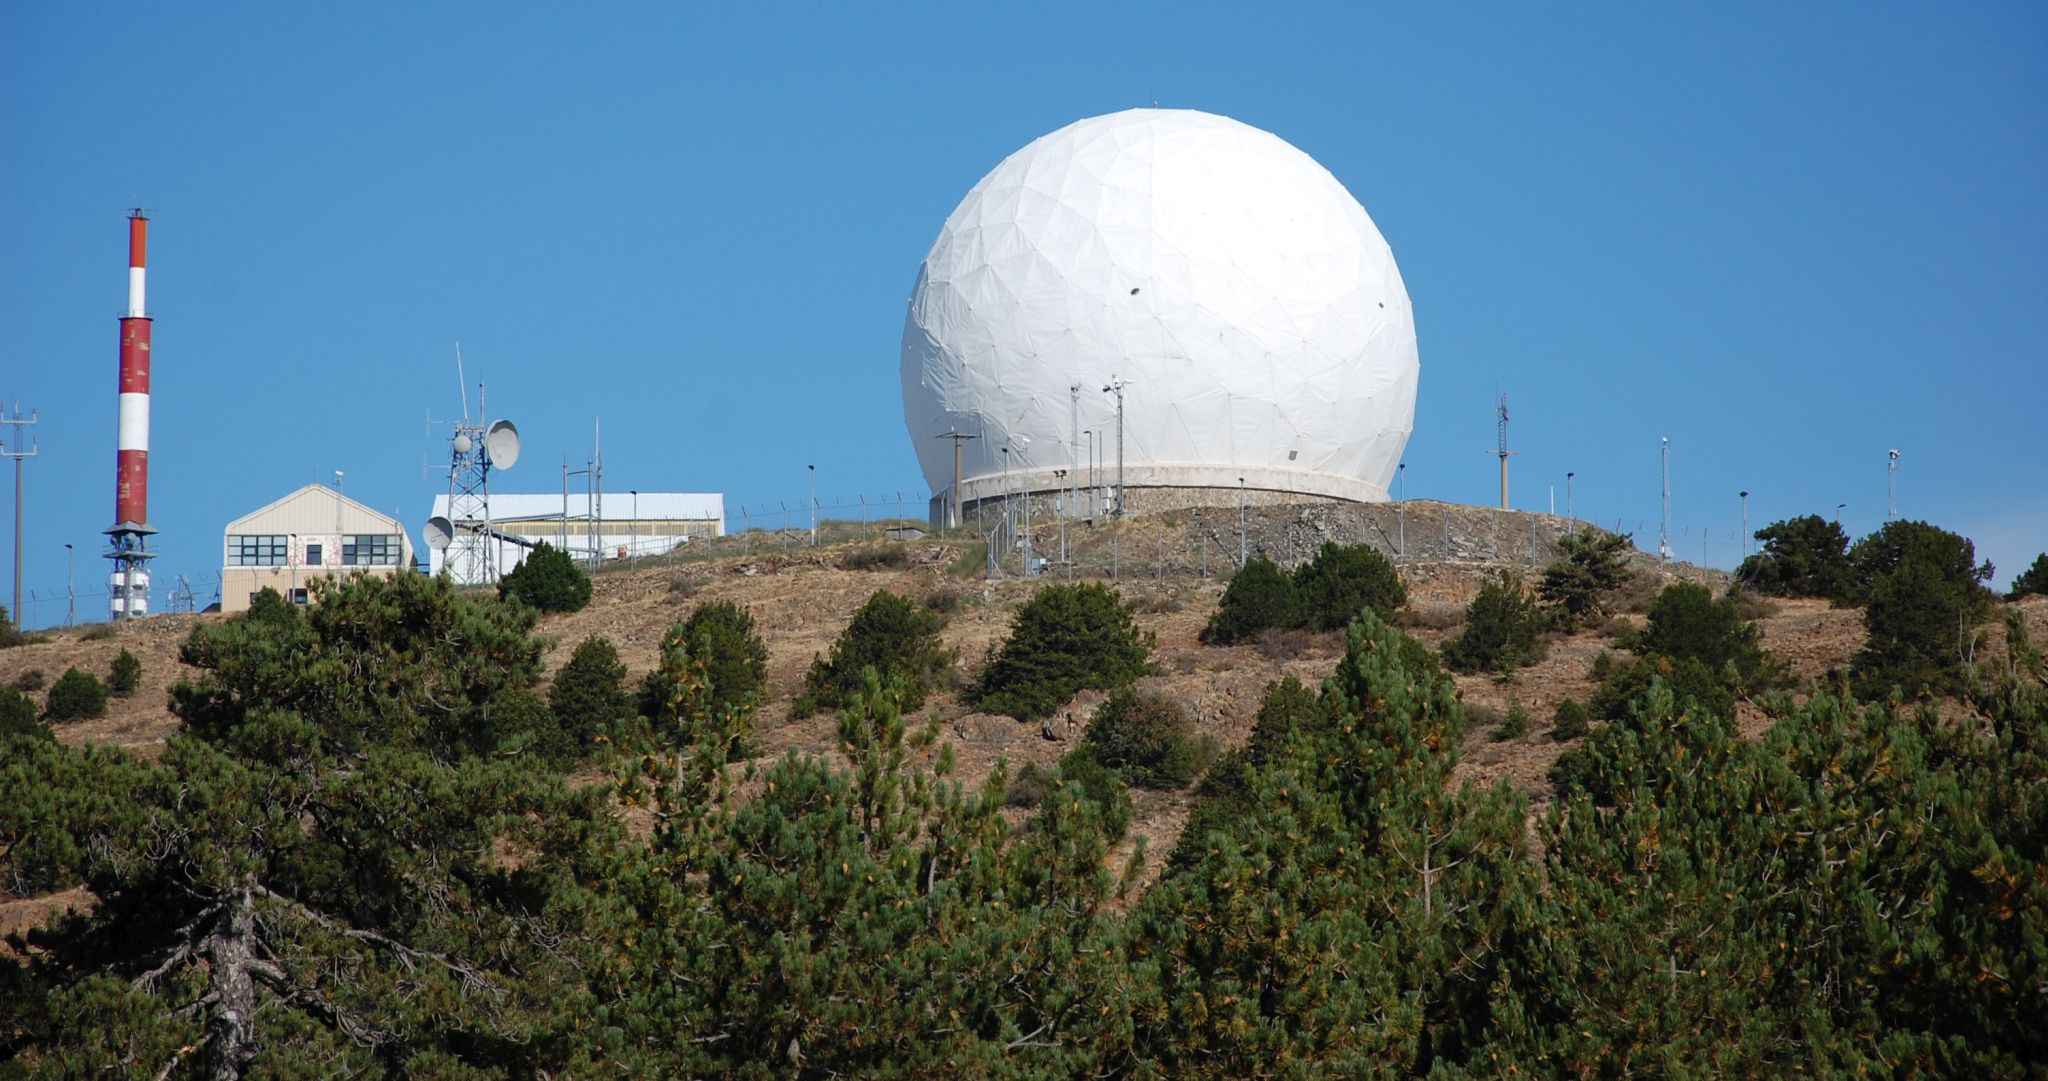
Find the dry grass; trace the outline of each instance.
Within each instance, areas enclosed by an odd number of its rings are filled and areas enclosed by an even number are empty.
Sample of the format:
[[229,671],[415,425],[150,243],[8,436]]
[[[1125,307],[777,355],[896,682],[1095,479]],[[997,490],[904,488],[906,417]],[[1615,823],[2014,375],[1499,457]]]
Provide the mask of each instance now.
[[[663,633],[698,603],[730,599],[752,612],[769,649],[768,683],[772,697],[757,719],[755,742],[764,757],[794,750],[831,753],[834,724],[828,716],[791,722],[787,709],[813,656],[825,651],[856,608],[877,588],[932,600],[950,616],[942,636],[958,653],[955,686],[965,686],[990,646],[1006,636],[1013,612],[1034,591],[1036,583],[963,581],[954,576],[963,549],[951,542],[903,543],[904,565],[849,571],[837,567],[844,549],[754,552],[619,570],[595,578],[593,603],[582,612],[545,618],[539,632],[555,643],[546,663],[557,664],[588,634],[612,639],[634,683],[654,665]],[[1196,638],[1213,611],[1222,587],[1196,574],[1121,583],[1121,592],[1140,601],[1138,623],[1156,636],[1156,670],[1140,686],[1179,697],[1201,731],[1226,750],[1244,743],[1266,685],[1291,674],[1314,687],[1333,670],[1345,647],[1342,634],[1289,633],[1233,648],[1202,645]],[[1593,659],[1612,644],[1595,632],[1554,638],[1543,660],[1504,679],[1481,675],[1453,678],[1472,716],[1458,775],[1483,783],[1506,781],[1540,802],[1547,800],[1546,771],[1568,746],[1547,737],[1549,718],[1561,698],[1587,699],[1598,684],[1589,674]],[[70,743],[113,743],[152,755],[176,723],[166,707],[168,688],[184,674],[176,647],[193,625],[220,616],[153,616],[88,639],[83,631],[51,633],[47,641],[0,651],[0,681],[13,682],[32,670],[58,674],[74,664],[103,676],[125,647],[143,661],[143,682],[134,697],[110,700],[108,716],[64,727],[58,735]],[[960,779],[976,785],[1001,761],[1051,768],[1102,696],[1086,691],[1053,718],[1054,739],[1044,739],[1039,726],[971,711],[950,691],[935,695],[928,706],[956,747]],[[1815,601],[1771,601],[1761,622],[1763,643],[1798,680],[1846,666],[1862,641],[1861,614]],[[1411,596],[1411,632],[1434,649],[1462,622],[1462,609],[1489,568],[1476,562],[1404,565]],[[1144,838],[1147,882],[1156,875],[1187,817],[1191,793],[1136,792],[1133,834],[1118,857]],[[1534,735],[1495,743],[1487,716],[1502,717],[1517,702],[1536,720]],[[2038,640],[2048,641],[2048,597],[2021,603]],[[1740,717],[1746,732],[1761,728],[1762,717]]]

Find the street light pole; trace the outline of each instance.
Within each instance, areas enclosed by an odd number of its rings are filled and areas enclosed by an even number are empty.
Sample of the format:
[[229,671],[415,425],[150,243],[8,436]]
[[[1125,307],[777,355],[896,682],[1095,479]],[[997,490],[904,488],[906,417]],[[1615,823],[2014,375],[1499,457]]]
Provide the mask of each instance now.
[[67,551],[67,613],[66,624],[67,628],[75,624],[75,610],[74,547],[70,542],[64,545]]
[[1749,544],[1752,538],[1747,527],[1747,500],[1750,493],[1746,490],[1738,492],[1741,502],[1741,512],[1743,547],[1743,555],[1746,559],[1750,552]]
[[1399,554],[1404,560],[1406,555],[1405,544],[1405,461],[1397,465],[1397,485],[1399,494],[1397,501],[1397,514],[1399,545]]
[[1124,435],[1124,388],[1128,385],[1127,381],[1113,376],[1111,382],[1102,389],[1106,393],[1114,393],[1117,405],[1117,475],[1116,494],[1113,515],[1119,518],[1125,516],[1126,510]]
[[1573,513],[1573,481],[1575,477],[1575,472],[1568,471],[1567,476],[1567,518],[1575,521],[1575,517]]
[[636,566],[639,553],[637,538],[637,490],[629,490],[629,496],[631,497],[632,519],[629,525],[629,548],[633,562]]
[[815,482],[815,465],[811,464],[806,466],[809,474],[810,494],[810,542],[812,546],[816,546],[818,541],[816,489]]

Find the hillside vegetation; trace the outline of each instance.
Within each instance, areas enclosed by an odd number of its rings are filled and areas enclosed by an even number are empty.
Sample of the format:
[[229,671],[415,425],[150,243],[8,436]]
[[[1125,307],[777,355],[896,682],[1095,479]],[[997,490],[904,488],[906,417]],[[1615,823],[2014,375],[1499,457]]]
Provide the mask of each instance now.
[[[2048,1028],[2048,671],[2035,644],[2048,629],[2048,599],[1991,600],[1965,541],[1920,523],[1847,543],[1780,522],[1769,557],[1740,576],[1791,596],[1763,597],[1696,571],[1682,584],[1591,533],[1558,532],[1550,563],[1504,577],[1483,561],[1387,561],[1325,542],[1272,550],[1313,572],[1258,568],[1266,583],[1210,642],[1226,582],[1157,565],[1152,576],[1086,587],[959,578],[963,541],[750,552],[599,574],[582,610],[556,614],[415,576],[326,587],[311,610],[264,604],[246,616],[160,619],[0,648],[0,931],[0,1072],[229,1077],[320,1073],[465,1076],[1667,1076],[1893,1074],[2030,1077]],[[129,693],[82,720],[38,716],[58,682],[115,677]],[[1200,520],[1163,517],[1119,526],[1131,550]]]

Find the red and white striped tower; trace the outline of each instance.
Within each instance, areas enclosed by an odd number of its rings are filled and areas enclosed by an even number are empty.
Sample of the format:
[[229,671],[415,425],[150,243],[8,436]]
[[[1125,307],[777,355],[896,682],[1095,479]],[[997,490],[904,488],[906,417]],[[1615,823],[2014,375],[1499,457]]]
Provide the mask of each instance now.
[[151,367],[151,320],[145,305],[146,247],[148,216],[138,207],[129,216],[128,306],[120,321],[116,502],[115,524],[106,531],[112,545],[107,557],[115,562],[109,580],[110,614],[115,620],[147,613],[149,584],[146,563],[154,554],[147,551],[147,538],[156,531],[149,525],[147,502]]

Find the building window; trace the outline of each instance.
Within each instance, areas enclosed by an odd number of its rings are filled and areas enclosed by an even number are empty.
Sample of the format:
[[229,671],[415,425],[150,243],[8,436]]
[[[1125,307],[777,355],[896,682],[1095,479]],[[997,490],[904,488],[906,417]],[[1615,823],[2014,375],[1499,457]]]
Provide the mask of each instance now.
[[287,535],[229,535],[228,540],[228,566],[282,566],[287,564],[288,539]]
[[322,566],[323,546],[317,543],[309,543],[306,547],[306,564],[310,566]]
[[290,591],[290,602],[296,605],[303,606],[309,604],[308,590],[302,587],[300,588],[295,588]]
[[343,538],[342,566],[375,566],[398,565],[401,555],[401,537],[396,534],[379,534],[375,535],[348,535]]

